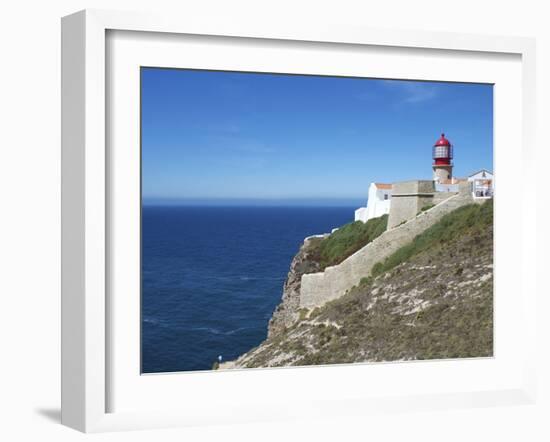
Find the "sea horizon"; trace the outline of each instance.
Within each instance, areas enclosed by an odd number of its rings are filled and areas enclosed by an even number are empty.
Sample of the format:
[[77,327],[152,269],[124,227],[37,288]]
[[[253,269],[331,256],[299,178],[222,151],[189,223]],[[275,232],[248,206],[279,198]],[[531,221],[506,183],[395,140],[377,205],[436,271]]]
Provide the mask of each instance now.
[[340,207],[357,208],[362,206],[366,206],[367,200],[366,196],[361,198],[203,198],[183,199],[161,198],[143,198],[142,203],[142,207],[241,207],[245,208],[250,207],[286,207],[291,208],[296,207],[313,208]]

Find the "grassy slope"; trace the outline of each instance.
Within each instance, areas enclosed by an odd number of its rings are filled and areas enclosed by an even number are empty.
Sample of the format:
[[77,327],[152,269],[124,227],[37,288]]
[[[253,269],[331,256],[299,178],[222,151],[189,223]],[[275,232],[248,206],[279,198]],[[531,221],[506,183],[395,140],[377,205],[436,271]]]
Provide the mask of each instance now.
[[440,221],[419,235],[409,244],[403,247],[398,250],[384,261],[375,265],[372,271],[372,276],[375,277],[406,261],[415,255],[438,248],[452,241],[460,236],[468,236],[472,238],[477,238],[482,234],[489,229],[492,231],[493,223],[493,201],[489,200],[483,205],[473,204],[461,207],[443,217]]
[[388,215],[368,220],[366,223],[359,221],[347,224],[343,226],[326,238],[313,241],[308,251],[310,254],[310,259],[316,261],[319,265],[317,271],[322,271],[327,267],[337,265],[380,235],[386,230],[387,225]]
[[493,296],[492,273],[493,229],[492,200],[482,205],[464,206],[446,216],[378,266],[374,277],[365,279],[345,296],[311,312],[288,329],[271,338],[253,352],[244,365],[251,367],[297,365],[308,365],[365,361],[376,361],[491,356],[493,346]]

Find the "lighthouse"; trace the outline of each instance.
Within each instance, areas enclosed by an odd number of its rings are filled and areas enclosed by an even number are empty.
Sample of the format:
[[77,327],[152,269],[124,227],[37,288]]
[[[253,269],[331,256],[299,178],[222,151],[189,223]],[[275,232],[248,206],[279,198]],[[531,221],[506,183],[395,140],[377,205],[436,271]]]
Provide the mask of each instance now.
[[449,140],[446,138],[444,133],[442,133],[440,138],[436,142],[433,147],[433,181],[440,183],[452,179],[452,170],[453,166],[452,162],[453,156],[453,147]]

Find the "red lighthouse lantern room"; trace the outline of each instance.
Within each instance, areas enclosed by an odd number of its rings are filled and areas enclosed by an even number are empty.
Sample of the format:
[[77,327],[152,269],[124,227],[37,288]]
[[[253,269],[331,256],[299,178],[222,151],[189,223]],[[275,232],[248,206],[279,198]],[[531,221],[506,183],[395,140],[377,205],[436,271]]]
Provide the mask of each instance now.
[[434,145],[432,154],[433,158],[433,177],[434,181],[442,182],[452,179],[452,171],[453,147],[449,140],[446,138],[443,132]]

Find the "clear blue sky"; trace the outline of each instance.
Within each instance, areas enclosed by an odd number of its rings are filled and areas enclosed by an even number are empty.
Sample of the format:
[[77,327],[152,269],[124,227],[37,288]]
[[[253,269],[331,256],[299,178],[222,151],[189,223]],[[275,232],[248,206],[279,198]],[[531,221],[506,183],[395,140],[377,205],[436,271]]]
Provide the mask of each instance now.
[[455,176],[465,176],[481,168],[493,169],[493,89],[491,85],[402,81],[330,77],[218,72],[150,68],[142,68],[142,189],[144,203],[211,203],[259,201],[338,204],[365,201],[370,181],[386,182],[431,177],[431,147],[443,131],[455,146]]

